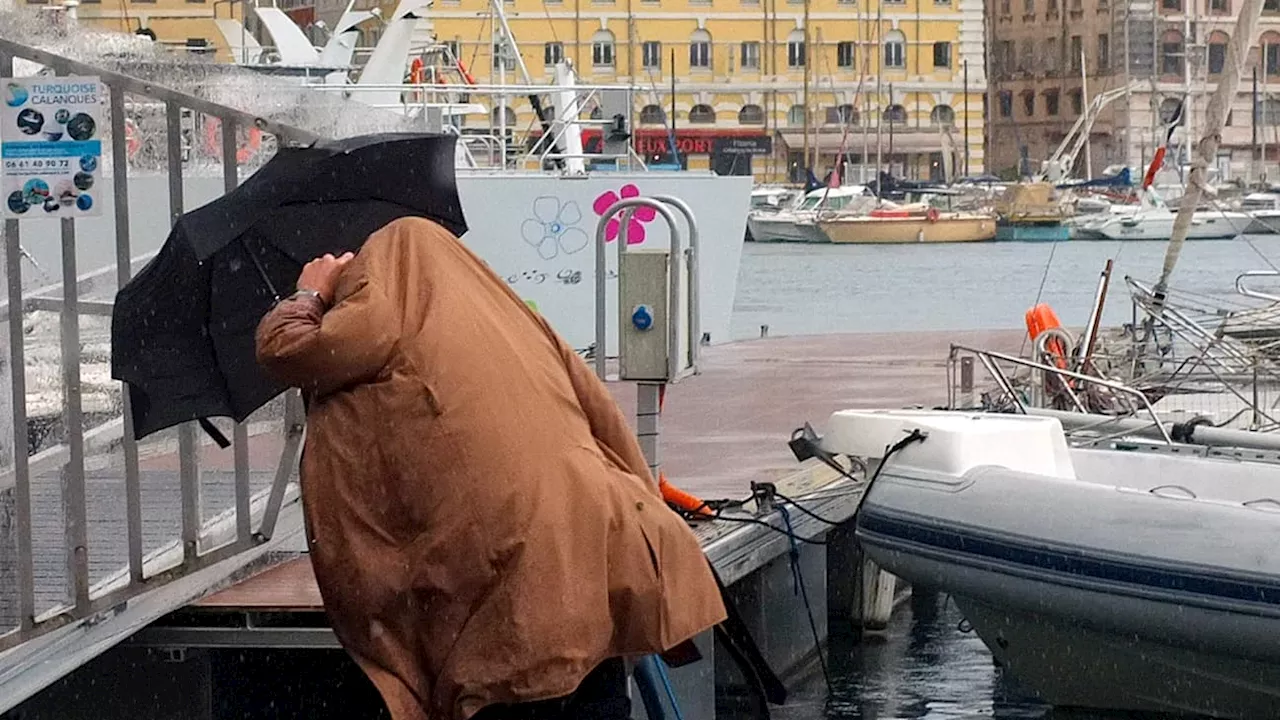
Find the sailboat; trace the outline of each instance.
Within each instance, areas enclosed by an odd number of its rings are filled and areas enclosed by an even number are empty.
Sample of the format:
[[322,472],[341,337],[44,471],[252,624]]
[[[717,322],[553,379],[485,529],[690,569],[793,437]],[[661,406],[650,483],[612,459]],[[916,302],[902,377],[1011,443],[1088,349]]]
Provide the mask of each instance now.
[[[798,458],[818,457],[834,464],[836,453],[855,457],[872,470],[855,521],[857,538],[868,558],[916,587],[938,589],[951,597],[1000,665],[1047,702],[1060,706],[1243,718],[1280,718],[1280,553],[1274,550],[1280,531],[1280,438],[1266,434],[1163,421],[1141,393],[1093,374],[979,350],[978,357],[999,381],[1016,413],[898,410],[845,410],[831,416],[821,439],[807,426],[791,440]],[[1227,51],[1228,65],[1208,109],[1208,122],[1175,221],[1160,278],[1153,287],[1157,313],[1190,227],[1258,21],[1264,0],[1245,0]],[[1031,408],[993,366],[997,361],[1031,366],[1075,395],[1092,387],[1127,395],[1143,416],[1127,418]]]

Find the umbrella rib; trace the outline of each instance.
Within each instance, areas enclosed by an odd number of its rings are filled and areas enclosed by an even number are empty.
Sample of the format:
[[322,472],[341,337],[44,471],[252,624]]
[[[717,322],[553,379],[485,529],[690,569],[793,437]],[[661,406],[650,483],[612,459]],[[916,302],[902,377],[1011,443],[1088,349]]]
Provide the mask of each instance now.
[[269,277],[260,261],[254,253],[245,239],[244,234],[240,238],[241,243],[260,276],[266,284],[273,297],[276,302],[280,301],[281,297],[278,291]]

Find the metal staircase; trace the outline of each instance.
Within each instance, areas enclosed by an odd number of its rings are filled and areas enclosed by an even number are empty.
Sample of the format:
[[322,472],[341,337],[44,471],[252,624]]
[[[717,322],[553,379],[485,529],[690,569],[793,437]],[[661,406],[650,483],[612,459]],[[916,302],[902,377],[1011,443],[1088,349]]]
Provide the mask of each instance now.
[[[226,452],[202,442],[192,426],[184,426],[139,443],[132,435],[125,392],[108,378],[111,296],[147,258],[131,255],[131,204],[167,202],[171,220],[182,214],[189,182],[191,128],[220,122],[221,158],[200,168],[219,167],[223,192],[238,185],[237,129],[256,128],[282,144],[310,142],[311,134],[132,77],[98,68],[0,37],[0,76],[12,77],[15,58],[34,62],[59,75],[98,76],[109,88],[109,177],[114,202],[99,219],[49,221],[5,220],[3,263],[8,299],[0,308],[5,327],[0,334],[0,713],[5,712],[161,616],[299,548],[301,523],[295,474],[303,430],[303,410],[295,393],[280,398],[248,421],[226,430],[235,439]],[[24,238],[62,247],[60,283],[24,292]],[[142,168],[123,139],[137,132],[132,108],[161,108],[163,140],[155,142],[159,166]],[[117,265],[80,275],[76,266],[77,247],[114,245]]]

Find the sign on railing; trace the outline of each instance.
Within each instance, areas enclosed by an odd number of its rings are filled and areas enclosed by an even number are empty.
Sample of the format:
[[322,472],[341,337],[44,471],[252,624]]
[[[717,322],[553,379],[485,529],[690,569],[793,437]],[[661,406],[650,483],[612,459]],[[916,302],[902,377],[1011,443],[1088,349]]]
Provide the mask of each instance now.
[[98,77],[67,76],[62,77],[0,78],[4,91],[4,106],[0,108],[0,157],[3,161],[4,217],[18,219],[97,216],[102,212],[98,198],[98,182],[102,153],[103,115],[108,93]]

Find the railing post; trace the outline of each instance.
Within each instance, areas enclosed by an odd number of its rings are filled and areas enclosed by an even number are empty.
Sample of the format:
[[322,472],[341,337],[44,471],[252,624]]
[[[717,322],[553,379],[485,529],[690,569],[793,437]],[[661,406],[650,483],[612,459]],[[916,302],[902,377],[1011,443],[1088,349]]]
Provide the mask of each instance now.
[[[178,427],[179,461],[179,479],[181,499],[182,540],[184,551],[184,562],[193,562],[198,558],[201,521],[200,494],[200,478],[197,439],[193,422],[186,422]],[[166,143],[170,215],[171,226],[176,225],[184,211],[184,200],[181,113],[181,105],[169,100],[166,104]]]
[[[117,288],[122,288],[130,281],[132,264],[128,186],[128,155],[126,137],[125,97],[123,89],[112,84],[109,89],[109,110],[112,138],[112,159]],[[138,585],[144,582],[141,495],[138,450],[132,419],[131,401],[127,385],[121,384],[122,410],[122,446],[125,464],[124,471],[126,514],[127,553],[131,584]]]

